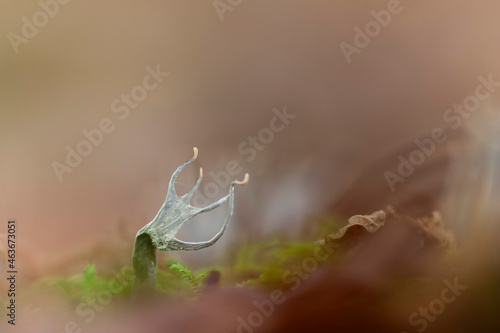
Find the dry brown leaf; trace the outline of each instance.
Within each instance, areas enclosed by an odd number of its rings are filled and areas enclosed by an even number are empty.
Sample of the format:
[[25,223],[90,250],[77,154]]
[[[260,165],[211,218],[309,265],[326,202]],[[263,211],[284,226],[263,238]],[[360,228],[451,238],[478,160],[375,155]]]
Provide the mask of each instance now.
[[371,233],[375,233],[387,223],[405,223],[411,225],[420,239],[419,246],[431,245],[449,249],[456,249],[456,240],[453,232],[445,229],[443,220],[439,212],[434,212],[432,217],[414,218],[398,215],[392,206],[388,206],[383,210],[379,210],[369,215],[354,215],[348,219],[348,224],[333,234],[326,236],[325,239],[318,241],[318,244],[323,245],[327,242],[341,245],[347,242],[351,244],[357,241],[359,237]]

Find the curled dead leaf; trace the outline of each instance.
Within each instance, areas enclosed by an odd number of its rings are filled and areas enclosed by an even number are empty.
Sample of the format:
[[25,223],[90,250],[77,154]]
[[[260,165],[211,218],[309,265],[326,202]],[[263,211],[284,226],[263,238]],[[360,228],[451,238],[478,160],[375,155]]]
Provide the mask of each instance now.
[[413,227],[420,240],[419,246],[423,246],[430,245],[452,250],[456,248],[456,241],[454,233],[444,228],[444,222],[439,212],[434,212],[432,217],[413,218],[405,216],[401,216],[397,214],[392,206],[388,206],[382,210],[379,210],[369,215],[354,215],[348,219],[348,224],[336,232],[317,242],[320,246],[326,243],[333,243],[340,246],[346,243],[352,244],[358,241],[359,237],[367,234],[371,234],[376,232],[386,224],[400,223],[404,223]]

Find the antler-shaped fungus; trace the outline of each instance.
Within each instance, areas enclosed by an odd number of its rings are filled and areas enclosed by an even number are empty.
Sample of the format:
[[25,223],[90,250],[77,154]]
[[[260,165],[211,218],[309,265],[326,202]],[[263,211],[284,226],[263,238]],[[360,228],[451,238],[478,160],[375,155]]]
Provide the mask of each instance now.
[[[154,219],[137,232],[133,253],[133,266],[135,274],[134,286],[133,288],[135,297],[139,291],[154,290],[156,282],[156,273],[157,259],[156,250],[166,251],[183,250],[198,250],[213,245],[223,234],[230,220],[233,213],[234,197],[234,186],[247,184],[250,176],[246,173],[243,181],[233,181],[230,185],[229,194],[217,201],[203,208],[193,207],[190,203],[191,199],[201,183],[203,175],[203,171],[200,167],[200,175],[194,187],[187,193],[180,197],[176,194],[174,185],[177,177],[184,167],[195,161],[198,155],[198,151],[196,147],[194,149],[194,156],[188,161],[179,166],[173,174],[169,183],[168,190],[165,202]],[[229,201],[228,213],[224,224],[220,230],[212,239],[202,242],[185,242],[176,238],[175,235],[182,226],[186,222],[198,214],[209,211],[218,207],[227,201]]]

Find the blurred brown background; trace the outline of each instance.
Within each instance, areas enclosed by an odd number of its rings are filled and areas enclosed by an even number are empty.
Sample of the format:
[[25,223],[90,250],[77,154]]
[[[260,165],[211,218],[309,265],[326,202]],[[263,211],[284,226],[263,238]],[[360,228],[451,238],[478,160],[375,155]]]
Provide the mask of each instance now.
[[[229,243],[276,232],[296,237],[309,215],[325,211],[374,163],[385,163],[394,170],[399,162],[390,154],[437,127],[447,127],[442,118],[445,110],[474,92],[478,75],[500,77],[499,1],[403,1],[403,9],[348,65],[338,45],[343,42],[353,43],[354,27],[362,27],[373,18],[369,11],[387,9],[387,1],[243,1],[220,19],[211,1],[73,1],[60,6],[58,13],[15,53],[7,35],[11,32],[21,35],[22,17],[32,18],[41,8],[37,1],[5,1],[0,3],[0,153],[0,221],[16,218],[19,225],[19,248],[37,268],[103,241],[122,238],[131,251],[134,233],[153,218],[163,202],[169,177],[178,165],[191,157],[193,145],[201,150],[197,164],[205,169],[204,185],[212,181],[208,172],[224,170],[227,161],[238,160],[242,169],[238,179],[247,171],[251,176],[250,185],[236,189],[235,217],[221,243],[189,259],[204,260],[223,253]],[[60,184],[50,164],[54,161],[64,162],[67,144],[74,148],[83,137],[81,130],[96,128],[103,117],[111,119],[116,127]],[[147,67],[158,66],[170,75],[121,121],[110,103],[143,82]],[[274,109],[284,109],[297,117],[249,162],[238,150],[239,144],[269,125]],[[188,240],[208,239],[222,223],[223,208],[204,219],[194,221],[182,229],[181,238]],[[187,191],[197,177],[197,167],[189,167],[179,179],[178,192]],[[500,92],[481,104],[478,113],[495,108]],[[373,196],[391,196],[389,187],[382,186]],[[380,182],[384,175],[374,174]]]

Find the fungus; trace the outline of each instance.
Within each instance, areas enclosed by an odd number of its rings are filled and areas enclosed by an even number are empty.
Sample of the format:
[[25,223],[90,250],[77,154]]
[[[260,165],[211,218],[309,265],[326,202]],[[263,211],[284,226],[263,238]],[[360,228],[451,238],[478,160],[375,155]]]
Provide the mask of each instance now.
[[[195,146],[193,157],[188,161],[180,165],[173,174],[169,182],[166,200],[153,220],[137,232],[133,253],[133,266],[135,275],[133,289],[133,298],[155,289],[156,281],[157,255],[156,251],[199,250],[215,244],[222,236],[233,214],[234,196],[234,185],[247,185],[249,178],[248,172],[242,181],[233,181],[230,185],[229,194],[217,201],[203,208],[195,207],[190,204],[191,199],[201,183],[204,171],[200,168],[199,178],[193,188],[187,193],[182,196],[177,196],[174,185],[177,177],[184,167],[195,161],[198,155],[198,150]],[[224,224],[217,234],[211,240],[199,242],[186,242],[174,237],[182,225],[198,214],[210,211],[222,205],[229,200],[227,215]]]

